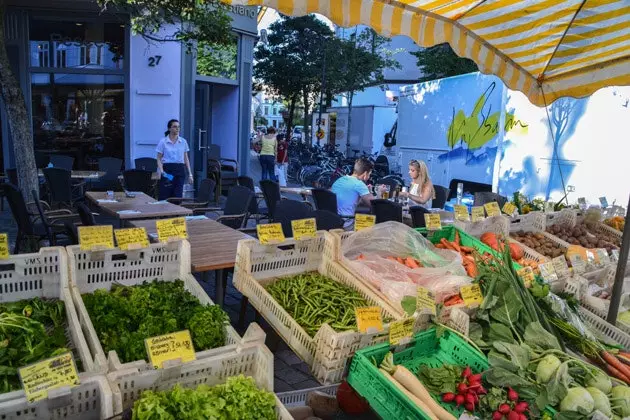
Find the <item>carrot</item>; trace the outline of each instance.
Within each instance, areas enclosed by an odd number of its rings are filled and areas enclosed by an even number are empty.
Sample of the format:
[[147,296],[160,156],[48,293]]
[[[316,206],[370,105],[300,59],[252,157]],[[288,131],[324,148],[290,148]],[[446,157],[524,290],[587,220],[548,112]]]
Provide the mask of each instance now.
[[360,254],[357,258],[357,260],[364,260],[365,258],[366,257],[362,254]]
[[617,355],[617,357],[619,360],[627,365],[630,365],[630,355],[627,355],[627,353],[623,353],[619,352]]
[[404,260],[400,257],[396,257],[396,261],[397,261],[402,264],[404,264]]
[[460,245],[460,247],[461,251],[466,253],[470,254],[474,252],[474,248],[472,247],[471,247]]
[[606,351],[601,351],[600,355],[604,360],[608,364],[622,373],[626,378],[630,378],[630,367],[625,365],[621,362],[613,355]]
[[444,238],[443,237],[440,241],[440,243],[444,245],[445,249],[454,250],[456,250],[455,249],[452,244]]
[[474,263],[474,258],[472,256],[466,255],[462,255],[464,261],[468,261],[472,263]]
[[610,365],[609,364],[605,364],[607,372],[610,374],[615,378],[629,385],[630,385],[630,379],[629,379],[618,370]]
[[630,359],[630,353],[619,351],[618,354],[618,356],[622,356],[626,358]]
[[454,239],[455,244],[459,246],[460,244],[460,236],[457,230],[455,230],[455,241]]
[[467,275],[468,275],[473,278],[477,276],[478,272],[477,268],[474,262],[470,262],[466,260],[464,260],[464,267],[466,271]]
[[421,409],[423,413],[433,420],[439,420],[431,411],[427,405],[422,401],[410,392],[401,384],[395,379],[385,370],[383,368],[379,368],[379,371],[393,384],[404,394],[415,404]]
[[452,306],[464,303],[462,298],[458,295],[454,295],[445,300],[444,305],[447,306]]
[[446,249],[446,247],[441,243],[439,243],[435,245],[436,247],[437,248],[442,249]]
[[405,265],[410,268],[413,269],[418,268],[420,267],[416,261],[416,260],[410,257],[407,257],[405,260]]

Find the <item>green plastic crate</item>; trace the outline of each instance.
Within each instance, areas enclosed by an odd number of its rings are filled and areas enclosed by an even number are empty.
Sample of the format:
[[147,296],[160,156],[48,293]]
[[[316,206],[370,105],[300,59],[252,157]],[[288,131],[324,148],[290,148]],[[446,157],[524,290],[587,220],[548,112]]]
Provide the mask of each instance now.
[[[373,363],[374,360],[379,365],[390,350],[389,342],[372,346],[357,351],[352,361],[347,380],[352,387],[369,402],[372,408],[384,419],[407,420],[430,419],[427,415],[383,375]],[[405,350],[394,353],[394,362],[404,366],[415,374],[421,365],[428,365],[432,367],[438,367],[445,364],[465,366],[470,366],[474,373],[479,373],[488,369],[488,363],[486,357],[477,351],[458,335],[447,330],[438,339],[435,327],[415,334]],[[457,417],[463,412],[463,408],[457,409],[454,404],[443,404],[444,408]],[[435,400],[440,403],[439,396],[434,396]]]

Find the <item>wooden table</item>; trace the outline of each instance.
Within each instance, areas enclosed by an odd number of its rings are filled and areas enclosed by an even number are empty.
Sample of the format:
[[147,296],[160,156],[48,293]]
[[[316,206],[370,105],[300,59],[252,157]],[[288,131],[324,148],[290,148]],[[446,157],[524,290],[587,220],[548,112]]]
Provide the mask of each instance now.
[[312,188],[304,187],[280,187],[280,191],[283,193],[286,193],[300,195],[305,199],[307,197],[312,195]]
[[[159,172],[152,172],[152,175],[151,180],[154,181],[159,181],[160,179],[160,175],[157,173]],[[118,177],[118,178],[121,182],[124,178],[123,174],[120,174]]]
[[[107,214],[115,217],[119,219],[121,225],[126,221],[133,220],[163,218],[185,216],[192,214],[192,210],[167,202],[158,202],[152,197],[140,192],[136,192],[134,197],[127,197],[125,192],[115,192],[114,195],[116,202],[98,201],[109,199],[106,192],[87,192],[85,195],[89,201],[99,207]],[[125,212],[134,210],[137,212]]]
[[[215,280],[216,288],[215,303],[223,307],[224,295],[224,269],[229,269],[234,267],[236,260],[236,254],[238,242],[243,239],[252,239],[249,235],[210,219],[195,220],[187,220],[188,239],[191,246],[191,264],[192,272],[201,272],[205,282],[210,271],[215,271]],[[138,220],[130,223],[135,227],[144,227],[150,236],[156,233],[155,220]]]
[[[94,180],[99,179],[105,175],[105,172],[101,171],[77,170],[71,170],[71,179],[83,179]],[[38,177],[44,177],[43,169],[38,169]]]

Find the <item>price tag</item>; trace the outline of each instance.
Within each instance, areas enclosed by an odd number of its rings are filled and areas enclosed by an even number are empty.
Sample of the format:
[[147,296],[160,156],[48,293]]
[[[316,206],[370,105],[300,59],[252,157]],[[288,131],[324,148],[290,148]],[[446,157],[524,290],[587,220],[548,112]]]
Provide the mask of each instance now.
[[586,261],[587,263],[592,265],[596,265],[599,263],[599,259],[594,251],[595,250],[587,249],[586,250]]
[[608,206],[607,198],[605,197],[599,197],[599,200],[602,208],[607,208]]
[[295,220],[291,221],[293,234],[294,239],[298,240],[307,239],[311,239],[316,237],[316,222],[315,218],[311,218],[307,219]]
[[476,207],[472,207],[471,211],[472,217],[472,222],[476,222],[484,220],[485,218],[484,208],[482,206],[478,206]]
[[156,228],[158,236],[158,240],[161,242],[167,242],[172,239],[188,239],[187,231],[187,227],[186,222],[184,217],[177,217],[179,218],[165,219],[156,221]]
[[421,314],[427,314],[436,315],[436,303],[429,290],[423,287],[417,286],[417,303],[416,307],[418,312]]
[[357,321],[357,325],[359,332],[364,333],[374,333],[379,332],[383,330],[383,326],[381,313],[381,309],[376,306],[371,307],[359,307],[355,308],[355,312]]
[[370,215],[366,214],[357,213],[355,214],[354,229],[355,231],[359,231],[364,229],[374,227],[376,219],[374,215]]
[[145,228],[129,228],[125,229],[115,229],[114,232],[115,238],[119,248],[122,250],[134,249],[141,248],[145,248],[149,246],[149,242]]
[[439,214],[435,213],[426,213],[428,214],[424,214],[425,223],[427,229],[432,231],[437,230],[441,230],[442,226],[441,225],[441,219]]
[[10,254],[9,251],[8,234],[6,233],[0,233],[0,259],[8,259]]
[[[555,269],[553,261],[547,263],[539,264],[539,268],[541,276],[547,283],[552,283],[558,280],[558,276]],[[566,260],[564,263],[566,267]]]
[[619,250],[617,249],[613,249],[612,251],[611,260],[612,262],[617,263],[619,260]]
[[261,244],[267,244],[283,242],[285,241],[285,237],[283,231],[281,223],[270,223],[268,224],[258,224],[256,227],[258,239]]
[[526,288],[529,288],[535,280],[535,276],[533,271],[531,267],[523,267],[517,271],[517,275],[521,278]]
[[600,249],[596,249],[596,253],[600,263],[604,265],[610,264],[611,260],[606,249],[598,248]]
[[159,369],[163,367],[164,362],[171,360],[181,359],[182,362],[187,362],[194,361],[196,357],[189,330],[185,330],[168,334],[145,339],[145,346],[151,363],[155,369]]
[[580,274],[585,272],[586,268],[586,262],[581,256],[577,255],[573,254],[575,255],[570,256],[570,261],[574,271],[576,274]]
[[552,259],[553,266],[557,275],[562,279],[568,277],[569,277],[569,268],[567,264],[566,258],[563,256],[559,256],[557,257]]
[[392,322],[390,323],[389,338],[390,345],[406,344],[413,335],[414,318],[408,318],[403,320]]
[[490,217],[497,216],[501,214],[501,212],[499,206],[497,202],[492,202],[484,204],[484,207],[489,218]]
[[483,301],[483,296],[480,288],[478,284],[469,285],[461,286],[460,291],[461,296],[467,306],[475,306],[480,305]]
[[467,207],[464,205],[453,205],[454,209],[455,215],[456,220],[465,221],[470,221],[470,215],[469,215]]
[[47,398],[49,391],[58,388],[65,386],[75,386],[79,384],[79,378],[73,358],[71,353],[69,352],[58,356],[40,361],[36,363],[17,369],[27,400],[31,402]]
[[106,226],[78,226],[80,249],[84,251],[89,251],[98,248],[114,248],[113,228],[110,224]]
[[503,207],[502,211],[509,216],[513,216],[514,212],[518,209],[517,208],[514,204],[510,202],[506,202]]

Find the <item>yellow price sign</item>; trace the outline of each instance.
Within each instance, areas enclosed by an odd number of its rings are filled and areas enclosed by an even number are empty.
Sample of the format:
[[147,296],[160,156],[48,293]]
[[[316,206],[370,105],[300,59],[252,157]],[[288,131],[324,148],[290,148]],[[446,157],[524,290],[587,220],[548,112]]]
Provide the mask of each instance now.
[[316,222],[315,218],[309,218],[307,219],[294,220],[290,223],[292,224],[293,237],[297,240],[307,239],[311,239],[316,237]]
[[467,207],[464,205],[454,205],[455,218],[456,220],[465,221],[470,221],[470,218]]
[[149,246],[149,242],[145,228],[128,228],[126,229],[115,229],[114,232],[115,238],[119,248],[123,250],[138,248],[145,248]]
[[535,280],[535,276],[533,271],[531,267],[523,267],[517,271],[517,275],[521,278],[525,286],[525,287],[529,288],[533,283]]
[[428,230],[439,230],[442,228],[440,215],[436,213],[426,213],[428,214],[424,214],[425,223]]
[[186,221],[184,217],[180,217],[168,219],[156,220],[156,228],[158,236],[158,240],[161,242],[167,242],[171,239],[186,239],[188,238]]
[[74,386],[79,384],[79,378],[73,358],[71,353],[69,352],[58,356],[40,361],[36,363],[17,369],[27,400],[31,402],[37,401],[48,397],[48,391],[65,386]]
[[419,286],[417,289],[417,302],[416,306],[417,310],[421,314],[427,314],[436,315],[436,305],[435,300],[428,289]]
[[472,284],[470,285],[461,286],[460,291],[461,296],[467,306],[480,305],[483,301],[483,296],[481,292],[480,286],[477,284]]
[[285,237],[280,223],[271,223],[267,224],[259,224],[256,226],[258,239],[261,244],[265,244],[276,243],[285,241]]
[[510,202],[506,202],[503,207],[502,211],[509,216],[512,216],[517,209],[517,208],[514,204]]
[[80,250],[89,251],[98,248],[114,248],[113,228],[110,224],[106,226],[78,226],[79,235]]
[[155,369],[159,369],[163,367],[164,362],[172,360],[181,359],[181,362],[188,362],[196,360],[195,352],[190,334],[188,330],[181,331],[145,339],[145,346],[151,363]]
[[0,233],[0,259],[8,259],[10,254],[9,251],[8,234],[6,233]]
[[364,229],[374,227],[376,219],[375,215],[356,213],[355,215],[354,230],[359,231]]
[[391,322],[389,326],[389,339],[390,345],[398,345],[402,341],[406,341],[412,337],[413,333],[414,319],[412,318],[408,318],[400,321]]
[[501,211],[497,202],[492,202],[484,204],[484,207],[489,218],[490,217],[497,216],[501,214]]
[[472,215],[472,222],[476,222],[484,220],[485,218],[484,208],[480,206],[475,206],[477,207],[472,207],[471,211]]
[[357,327],[360,333],[370,333],[379,332],[383,330],[383,326],[381,313],[381,309],[375,305],[371,307],[359,307],[355,308],[355,313],[357,321]]
[[596,249],[596,256],[598,257],[600,264],[610,264],[611,260],[606,249],[601,248],[597,248],[599,249]]

